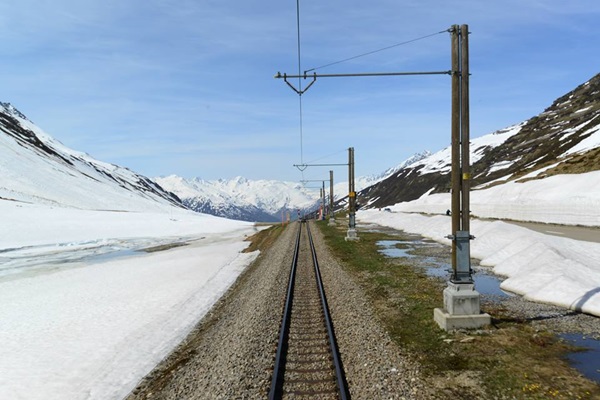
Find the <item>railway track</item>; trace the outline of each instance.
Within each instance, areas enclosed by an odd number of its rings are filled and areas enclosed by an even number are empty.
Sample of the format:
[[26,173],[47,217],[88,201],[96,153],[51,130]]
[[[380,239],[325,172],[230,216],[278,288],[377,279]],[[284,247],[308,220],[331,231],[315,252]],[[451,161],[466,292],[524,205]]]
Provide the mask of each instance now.
[[350,398],[341,360],[337,346],[333,327],[321,278],[316,254],[308,222],[300,222],[298,228],[288,286],[274,368],[269,395],[269,399],[298,398],[345,399]]

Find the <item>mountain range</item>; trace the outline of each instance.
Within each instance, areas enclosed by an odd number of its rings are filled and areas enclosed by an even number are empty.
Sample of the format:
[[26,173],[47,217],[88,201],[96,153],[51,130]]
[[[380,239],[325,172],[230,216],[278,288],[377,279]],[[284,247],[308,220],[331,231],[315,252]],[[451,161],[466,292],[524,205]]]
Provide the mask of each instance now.
[[[97,160],[85,153],[70,149],[47,134],[9,103],[0,103],[0,199],[5,200],[85,209],[130,211],[179,207],[233,219],[252,221],[278,221],[290,214],[293,219],[296,209],[309,210],[320,206],[319,189],[309,189],[300,183],[265,180],[252,181],[242,177],[209,181],[198,178],[189,179],[173,176],[151,179],[125,168]],[[473,191],[483,190],[503,184],[541,179],[560,174],[579,174],[600,169],[600,74],[556,100],[540,114],[518,124],[471,140],[470,152]],[[376,176],[357,178],[358,203],[367,208],[379,208],[414,200],[438,193],[448,193],[450,186],[450,147],[432,154],[426,151]],[[339,206],[344,205],[349,185],[341,180],[334,187],[334,198]]]
[[[579,174],[600,169],[600,73],[573,90],[557,99],[540,114],[518,124],[478,138],[470,139],[471,179],[472,190],[481,190],[511,182],[521,183],[534,179],[541,179],[560,174]],[[451,149],[448,147],[403,168],[378,183],[367,188],[358,193],[359,202],[366,204],[370,207],[385,207],[401,202],[408,202],[434,193],[448,193],[450,189]]]
[[[310,210],[318,207],[321,201],[319,189],[309,188],[298,182],[285,182],[269,180],[249,180],[242,177],[209,181],[198,178],[189,179],[173,176],[151,179],[126,168],[100,161],[85,153],[70,149],[43,131],[10,103],[0,103],[0,169],[0,199],[28,203],[97,210],[138,211],[152,209],[163,209],[173,206],[191,209],[198,212],[234,219],[249,221],[278,221],[290,214],[291,218],[295,218],[295,210]],[[386,177],[400,167],[378,176],[358,178],[356,188],[363,188]],[[349,191],[347,181],[335,184],[335,198],[342,197]]]
[[[292,182],[269,180],[251,180],[241,177],[232,179],[204,180],[200,178],[187,179],[173,175],[171,176],[155,178],[156,182],[165,189],[176,194],[182,201],[185,206],[195,211],[239,220],[271,222],[286,219],[289,212],[291,219],[296,219],[296,210],[307,211],[317,209],[321,202],[319,189],[309,188],[300,182]],[[413,156],[404,162],[377,175],[357,178],[355,184],[356,190],[361,190],[385,179],[405,167],[430,155],[428,150]],[[334,184],[334,199],[344,198],[348,192],[348,182],[342,181]],[[329,183],[325,182],[325,195],[329,198]]]

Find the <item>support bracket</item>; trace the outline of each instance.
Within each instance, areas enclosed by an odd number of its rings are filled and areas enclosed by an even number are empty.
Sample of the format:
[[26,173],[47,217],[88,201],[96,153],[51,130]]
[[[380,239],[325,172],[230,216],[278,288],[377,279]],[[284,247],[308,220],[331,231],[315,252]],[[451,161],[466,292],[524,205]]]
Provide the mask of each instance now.
[[[283,77],[285,83],[300,96],[306,92],[316,81],[317,77],[316,73],[313,73],[312,78],[314,79],[302,90],[297,89],[294,85],[287,80],[287,74],[285,73],[282,75],[279,71],[276,76],[274,77],[279,79]],[[303,78],[307,79],[308,76],[305,71]]]

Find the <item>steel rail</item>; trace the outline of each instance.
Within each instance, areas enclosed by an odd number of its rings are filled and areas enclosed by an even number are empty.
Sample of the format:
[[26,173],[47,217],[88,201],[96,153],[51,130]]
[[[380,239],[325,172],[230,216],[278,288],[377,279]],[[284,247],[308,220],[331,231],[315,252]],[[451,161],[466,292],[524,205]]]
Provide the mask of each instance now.
[[299,250],[300,244],[301,226],[300,224],[296,238],[296,242],[292,261],[284,311],[282,319],[281,328],[277,350],[271,386],[268,398],[271,400],[279,399],[283,384],[283,379],[282,362],[285,358],[287,351],[287,337],[289,332],[293,293]]
[[341,400],[346,400],[350,399],[350,396],[342,362],[335,336],[333,324],[330,314],[328,305],[321,277],[320,270],[317,258],[316,251],[309,225],[307,224],[307,230],[312,256],[318,287],[319,291],[329,339],[330,350],[332,354],[334,367],[335,366],[336,380]]
[[270,390],[268,396],[269,400],[281,399],[284,395],[283,391],[285,382],[285,362],[287,361],[289,344],[289,338],[294,291],[300,248],[302,224],[306,224],[307,234],[319,297],[325,325],[329,350],[335,372],[335,378],[337,389],[337,393],[341,400],[349,400],[350,396],[338,347],[335,339],[335,335],[333,325],[326,298],[317,258],[316,251],[308,223],[305,221],[299,224],[288,285],[278,344]]

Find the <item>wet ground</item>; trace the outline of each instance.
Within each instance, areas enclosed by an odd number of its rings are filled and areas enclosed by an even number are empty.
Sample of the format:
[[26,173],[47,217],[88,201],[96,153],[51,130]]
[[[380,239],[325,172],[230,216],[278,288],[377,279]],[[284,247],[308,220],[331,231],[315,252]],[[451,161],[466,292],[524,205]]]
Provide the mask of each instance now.
[[[580,350],[569,354],[567,358],[573,366],[588,378],[600,384],[600,318],[575,312],[550,305],[530,302],[515,294],[503,291],[500,287],[503,278],[494,274],[491,268],[480,266],[475,259],[471,259],[473,278],[475,282],[475,288],[481,295],[482,304],[491,302],[501,304],[514,311],[517,317],[529,320],[533,324],[539,324],[552,331],[562,339],[580,348]],[[422,269],[428,276],[445,281],[449,280],[451,271],[451,248],[440,243],[414,235],[375,225],[363,226],[361,230],[388,234],[398,239],[382,240],[377,243],[382,254],[395,259],[402,259],[406,262]]]

